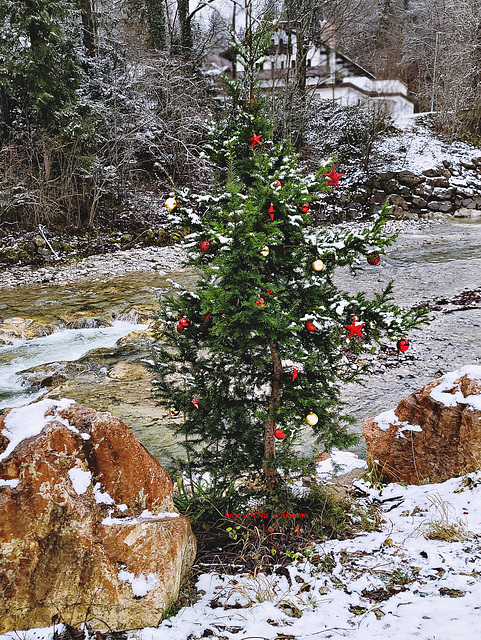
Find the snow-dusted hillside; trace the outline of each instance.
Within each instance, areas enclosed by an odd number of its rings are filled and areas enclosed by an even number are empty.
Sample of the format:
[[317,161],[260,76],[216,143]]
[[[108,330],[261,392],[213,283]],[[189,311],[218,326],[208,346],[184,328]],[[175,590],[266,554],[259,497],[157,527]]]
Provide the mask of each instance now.
[[386,138],[376,145],[376,152],[373,157],[372,170],[391,171],[409,170],[420,175],[424,171],[438,166],[445,161],[450,162],[455,170],[462,170],[463,164],[470,164],[471,158],[481,156],[481,148],[458,141],[451,142],[446,138],[435,134],[431,126],[426,123],[426,116],[420,113],[410,117],[398,119],[395,124],[398,133]]

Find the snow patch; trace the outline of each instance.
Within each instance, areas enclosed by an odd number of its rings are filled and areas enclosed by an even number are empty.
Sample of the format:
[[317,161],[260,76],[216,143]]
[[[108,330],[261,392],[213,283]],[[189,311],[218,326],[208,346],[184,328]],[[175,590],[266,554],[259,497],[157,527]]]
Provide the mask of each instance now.
[[95,501],[100,504],[106,504],[111,505],[116,504],[114,500],[109,494],[106,490],[102,490],[102,486],[100,482],[97,482],[94,487],[93,492]]
[[[102,520],[101,524],[106,525],[133,525],[143,523],[143,522],[154,521],[167,518],[174,518],[179,517],[179,513],[169,512],[163,512],[156,514],[152,514],[149,510],[144,510],[139,516],[135,517],[117,518],[107,517]],[[120,510],[124,510],[126,509],[120,509],[120,507],[128,508],[124,505],[118,505]]]
[[[4,428],[1,433],[9,440],[9,444],[3,453],[0,454],[0,460],[7,458],[16,447],[24,440],[35,436],[41,433],[42,429],[50,422],[54,420],[62,424],[75,433],[80,432],[66,420],[59,416],[59,412],[75,403],[74,400],[64,398],[59,400],[45,399],[35,403],[12,409],[5,419],[4,424]],[[52,410],[51,414],[45,415]]]
[[365,460],[359,459],[357,455],[351,452],[340,451],[337,449],[333,449],[329,458],[325,460],[321,461],[316,464],[316,474],[319,479],[324,479],[327,477],[346,474],[354,469],[367,468]]
[[452,393],[454,387],[454,383],[462,377],[466,376],[471,380],[481,380],[481,366],[475,365],[467,365],[459,369],[448,373],[440,378],[440,383],[431,390],[430,395],[434,400],[448,407],[456,406],[456,404],[468,404],[472,409],[481,410],[481,395],[473,395],[465,397],[459,388]]
[[75,467],[67,471],[75,491],[79,496],[85,493],[89,487],[92,481],[92,474],[90,471],[86,471],[77,467]]
[[397,437],[405,437],[401,435],[403,431],[410,431],[421,432],[422,430],[421,425],[412,425],[407,422],[401,422],[396,415],[394,410],[389,410],[379,414],[379,415],[373,418],[373,421],[377,423],[379,429],[386,431],[392,426],[398,426],[402,427],[398,431]]
[[121,581],[130,583],[134,595],[138,597],[144,597],[149,591],[153,590],[158,583],[158,579],[156,574],[152,572],[145,576],[141,574],[137,577],[132,573],[122,569],[118,574],[118,579]]
[[16,488],[20,482],[19,479],[7,479],[9,480],[0,479],[0,488],[3,487],[8,486],[12,488]]

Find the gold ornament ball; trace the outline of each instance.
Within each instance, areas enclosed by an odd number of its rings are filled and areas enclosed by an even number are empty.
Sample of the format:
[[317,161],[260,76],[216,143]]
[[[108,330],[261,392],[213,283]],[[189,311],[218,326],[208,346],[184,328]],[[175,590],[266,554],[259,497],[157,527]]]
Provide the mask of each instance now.
[[262,256],[267,257],[269,254],[269,248],[268,246],[264,246],[260,252]]
[[319,419],[317,415],[317,414],[314,413],[312,412],[306,416],[306,422],[311,426],[312,426],[316,425]]
[[323,261],[319,259],[317,259],[312,263],[312,267],[314,271],[319,272],[324,270],[325,266]]
[[172,212],[177,206],[177,202],[175,198],[171,197],[166,200],[164,206],[169,210],[167,211]]

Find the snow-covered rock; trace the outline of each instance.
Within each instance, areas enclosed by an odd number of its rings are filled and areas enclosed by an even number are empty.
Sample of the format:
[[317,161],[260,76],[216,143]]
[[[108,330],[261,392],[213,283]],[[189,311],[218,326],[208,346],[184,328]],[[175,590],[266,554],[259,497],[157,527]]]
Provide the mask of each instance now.
[[368,456],[377,461],[384,477],[392,481],[400,481],[412,484],[422,484],[441,481],[481,469],[481,367],[473,364],[449,373],[403,399],[395,410],[386,411],[364,421],[364,435],[366,439]]
[[178,513],[172,501],[172,483],[167,473],[136,439],[128,427],[114,416],[78,406],[71,400],[46,400],[14,409],[0,420],[0,632],[49,625],[56,614],[78,626],[88,617],[98,619],[108,630],[157,625],[165,611],[177,595],[181,580],[194,561],[196,545],[189,520]]

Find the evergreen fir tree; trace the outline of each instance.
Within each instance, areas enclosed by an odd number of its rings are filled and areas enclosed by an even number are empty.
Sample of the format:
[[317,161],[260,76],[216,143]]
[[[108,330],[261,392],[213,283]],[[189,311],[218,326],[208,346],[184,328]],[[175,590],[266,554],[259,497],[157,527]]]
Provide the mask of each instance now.
[[[264,99],[253,98],[252,76],[246,75],[229,83],[231,98],[229,113],[211,131],[207,151],[215,169],[215,182],[206,194],[179,190],[171,222],[189,231],[185,239],[190,262],[200,273],[195,292],[175,284],[175,295],[168,298],[157,322],[156,371],[155,390],[161,404],[181,415],[173,428],[184,438],[190,470],[209,471],[215,479],[236,477],[248,471],[264,471],[269,489],[275,487],[278,468],[293,469],[301,463],[294,447],[297,437],[306,427],[306,415],[324,448],[349,445],[348,419],[339,413],[341,385],[360,379],[367,369],[360,359],[353,362],[346,358],[346,349],[356,354],[375,349],[377,342],[404,338],[408,330],[426,320],[424,311],[404,311],[389,302],[390,286],[369,301],[364,294],[348,295],[332,282],[336,267],[350,265],[354,270],[360,259],[382,251],[396,238],[382,236],[385,215],[377,216],[369,226],[332,226],[317,228],[311,227],[308,208],[328,186],[327,168],[321,168],[316,175],[305,175],[297,156],[287,142],[274,143]],[[349,339],[350,325],[365,324]]]
[[83,79],[80,51],[82,46],[79,12],[70,0],[4,0],[0,5],[0,133],[6,135],[9,131],[20,132],[39,128],[56,131],[61,128],[63,111],[76,102],[76,93]]

